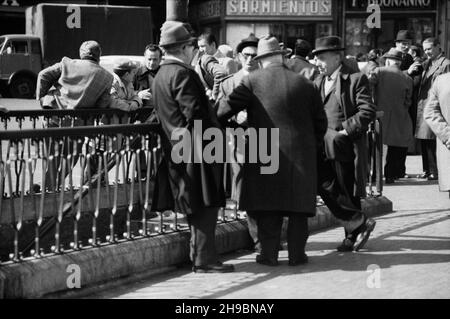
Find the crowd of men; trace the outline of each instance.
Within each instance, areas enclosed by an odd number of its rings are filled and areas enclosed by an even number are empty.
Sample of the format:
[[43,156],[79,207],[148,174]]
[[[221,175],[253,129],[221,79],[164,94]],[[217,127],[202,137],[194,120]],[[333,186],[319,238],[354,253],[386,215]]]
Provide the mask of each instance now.
[[[305,247],[308,237],[308,218],[315,215],[317,194],[321,197],[334,216],[341,221],[345,233],[343,241],[336,249],[341,252],[358,251],[364,247],[375,227],[375,221],[365,216],[361,208],[361,198],[365,197],[368,174],[368,149],[366,132],[379,113],[384,132],[383,143],[389,147],[384,172],[386,184],[406,176],[405,161],[414,134],[421,142],[424,174],[420,177],[432,180],[439,178],[441,190],[450,192],[450,96],[449,79],[450,61],[445,58],[438,41],[433,38],[426,39],[422,44],[427,60],[421,61],[418,47],[413,47],[408,31],[400,31],[396,40],[396,46],[383,55],[380,50],[373,50],[369,55],[370,61],[362,71],[353,61],[345,57],[342,39],[336,36],[317,38],[314,49],[307,41],[299,39],[292,53],[282,47],[275,37],[267,36],[260,39],[251,34],[237,45],[235,58],[229,45],[220,46],[212,33],[194,37],[189,26],[180,22],[168,21],[161,27],[160,45],[150,45],[145,48],[143,65],[139,66],[129,60],[117,61],[112,75],[98,65],[101,53],[100,45],[94,41],[84,42],[80,49],[80,60],[64,58],[61,62],[42,71],[38,76],[37,97],[44,108],[115,108],[130,112],[142,107],[154,107],[162,129],[163,159],[159,166],[152,205],[155,211],[173,210],[186,215],[190,227],[192,271],[204,273],[234,271],[234,266],[220,263],[215,244],[215,230],[219,209],[225,206],[223,163],[196,162],[178,163],[170,157],[178,140],[171,139],[178,129],[194,130],[194,121],[201,121],[203,132],[210,128],[277,128],[279,132],[278,150],[280,154],[279,170],[274,174],[261,174],[262,163],[249,163],[245,157],[250,155],[241,147],[246,144],[232,136],[230,143],[232,187],[231,196],[248,215],[249,229],[257,251],[256,262],[268,266],[277,266],[283,219],[288,216],[288,253],[290,267],[308,263]],[[271,145],[269,136],[259,136],[259,144]],[[204,144],[192,141],[193,155]],[[411,112],[415,104],[418,111]]]

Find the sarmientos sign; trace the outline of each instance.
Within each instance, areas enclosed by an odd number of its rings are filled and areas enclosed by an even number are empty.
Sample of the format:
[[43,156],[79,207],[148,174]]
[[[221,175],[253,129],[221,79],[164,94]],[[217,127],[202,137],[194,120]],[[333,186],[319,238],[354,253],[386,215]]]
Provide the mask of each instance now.
[[332,0],[227,0],[227,5],[226,12],[227,16],[327,16],[332,17]]

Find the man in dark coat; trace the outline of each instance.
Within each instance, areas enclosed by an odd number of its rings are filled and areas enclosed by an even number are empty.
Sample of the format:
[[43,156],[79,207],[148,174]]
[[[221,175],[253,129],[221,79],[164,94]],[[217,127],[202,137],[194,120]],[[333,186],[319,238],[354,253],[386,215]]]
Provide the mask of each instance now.
[[362,73],[356,72],[342,63],[344,59],[342,41],[339,37],[333,36],[316,39],[316,49],[312,52],[316,57],[317,64],[321,73],[315,82],[321,93],[328,120],[328,129],[325,136],[324,151],[319,154],[319,194],[332,213],[343,222],[346,233],[346,237],[343,242],[338,248],[339,251],[357,251],[364,246],[375,226],[375,221],[366,217],[361,210],[361,197],[366,197],[366,181],[368,168],[366,135],[369,124],[376,118],[376,111],[371,99],[368,78]]
[[313,81],[319,74],[317,67],[309,62],[305,57],[308,57],[312,50],[311,44],[307,41],[302,39],[297,39],[295,46],[294,52],[294,56],[290,59],[286,61],[286,65],[293,71],[304,76],[310,80]]
[[[220,120],[224,122],[246,108],[248,115],[248,129],[259,129],[258,136],[261,153],[261,145],[270,145],[272,155],[279,155],[278,171],[263,175],[260,170],[263,165],[261,159],[253,165],[246,159],[244,163],[240,207],[257,220],[258,235],[261,245],[261,254],[257,256],[256,261],[265,265],[274,266],[278,264],[278,251],[280,240],[283,216],[289,216],[288,235],[289,264],[293,266],[306,263],[305,245],[308,237],[307,217],[315,215],[316,208],[317,180],[316,153],[326,130],[326,118],[318,91],[310,81],[288,69],[283,63],[283,56],[286,52],[281,50],[278,42],[275,37],[267,37],[258,41],[258,58],[263,68],[249,74],[225,101],[221,101],[218,112]],[[246,154],[251,157],[256,154]]]
[[[217,120],[213,111],[209,109],[208,101],[200,79],[190,64],[192,60],[194,48],[192,36],[181,22],[167,21],[162,27],[160,46],[166,51],[166,58],[162,64],[153,84],[153,97],[163,132],[161,136],[164,155],[164,161],[158,172],[158,182],[154,196],[171,192],[174,208],[160,202],[155,204],[159,210],[175,209],[179,212],[186,214],[191,233],[190,254],[194,271],[203,273],[218,272],[229,272],[234,270],[233,265],[225,265],[219,262],[215,245],[215,232],[219,208],[225,205],[224,191],[222,182],[223,164],[206,164],[201,157],[200,161],[194,160],[196,154],[203,151],[203,144],[199,135],[203,135],[203,131],[192,134],[196,124],[200,123],[204,130],[218,126]],[[174,154],[180,135],[183,139],[183,143],[187,143],[191,150],[188,154],[188,161],[181,160]],[[164,187],[162,181],[165,177],[169,179],[169,187]]]
[[402,52],[402,62],[400,67],[402,71],[407,71],[410,67],[414,62],[414,61],[413,57],[409,54],[409,49],[412,44],[413,40],[413,36],[411,34],[408,30],[400,30],[397,35],[397,37],[395,43],[395,47],[398,51]]
[[438,172],[436,154],[436,137],[424,118],[424,109],[429,97],[429,92],[434,82],[437,77],[450,71],[450,60],[446,58],[442,50],[438,39],[434,38],[429,38],[423,41],[423,48],[426,55],[427,59],[424,63],[416,62],[408,69],[408,74],[416,78],[415,83],[418,85],[414,88],[417,90],[417,113],[415,137],[420,140],[422,153],[423,174],[418,177],[430,180],[438,180]]

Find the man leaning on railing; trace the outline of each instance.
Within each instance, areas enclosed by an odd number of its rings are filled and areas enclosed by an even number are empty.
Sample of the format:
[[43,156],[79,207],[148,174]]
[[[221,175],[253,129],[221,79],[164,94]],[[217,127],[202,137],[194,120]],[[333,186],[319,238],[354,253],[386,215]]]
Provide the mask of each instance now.
[[[101,54],[101,46],[95,41],[85,41],[80,48],[80,59],[72,59],[65,57],[59,62],[41,71],[38,76],[36,96],[40,103],[42,108],[47,109],[75,109],[98,108],[104,109],[110,107],[111,99],[110,93],[113,80],[113,76],[105,69],[100,66],[99,62]],[[59,161],[55,160],[50,162],[47,170],[46,187],[52,191],[56,189],[55,177],[59,166]],[[83,122],[79,119],[72,122],[72,120],[49,119],[45,126],[49,128],[72,125],[76,126],[94,124]],[[59,144],[59,153],[65,155],[72,153],[72,143],[64,143],[64,147]],[[48,143],[50,155],[54,154],[55,150],[54,139],[49,139]],[[77,162],[78,158],[74,158],[73,166]],[[79,143],[79,148],[83,145]],[[81,149],[76,152],[81,153]],[[67,176],[67,171],[63,173]]]

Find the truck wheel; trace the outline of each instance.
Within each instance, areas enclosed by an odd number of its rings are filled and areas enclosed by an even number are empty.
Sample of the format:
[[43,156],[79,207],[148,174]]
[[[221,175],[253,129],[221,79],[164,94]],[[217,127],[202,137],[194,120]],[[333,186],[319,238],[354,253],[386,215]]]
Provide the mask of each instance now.
[[35,94],[36,86],[36,81],[33,77],[25,75],[17,75],[11,82],[9,86],[9,92],[11,97],[13,98],[30,99],[34,98]]

